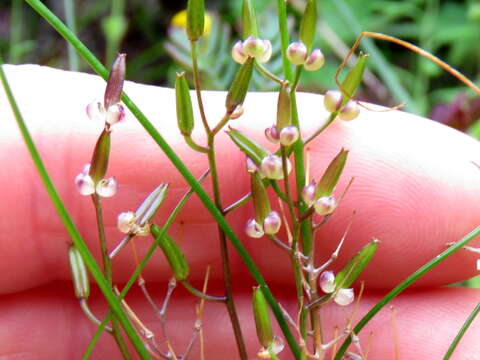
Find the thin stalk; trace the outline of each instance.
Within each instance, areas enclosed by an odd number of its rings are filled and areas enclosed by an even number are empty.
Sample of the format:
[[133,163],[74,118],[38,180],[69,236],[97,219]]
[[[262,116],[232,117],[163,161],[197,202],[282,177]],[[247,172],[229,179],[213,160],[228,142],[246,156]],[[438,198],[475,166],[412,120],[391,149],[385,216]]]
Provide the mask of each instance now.
[[[225,293],[226,297],[225,302],[233,329],[239,354],[242,360],[247,360],[248,358],[244,341],[238,317],[233,299],[233,292],[230,265],[225,233],[222,228],[218,225],[220,248],[224,278]],[[212,185],[214,196],[215,204],[218,210],[222,209],[221,197],[218,179],[219,179],[217,169],[214,140],[214,132],[208,135],[208,159],[211,172]]]
[[283,80],[278,77],[274,74],[269,71],[266,67],[256,61],[255,60],[254,65],[258,72],[266,78],[271,80],[279,84],[283,84]]
[[279,23],[279,28],[281,44],[281,50],[282,58],[284,73],[286,80],[291,81],[293,77],[291,65],[287,57],[286,50],[289,45],[289,37],[287,21],[287,17],[286,0],[277,0],[277,11]]
[[[87,299],[83,298],[79,299],[80,306],[82,310],[89,320],[93,323],[97,325],[101,324],[100,320],[95,316],[91,310],[88,305]],[[107,332],[112,333],[113,331],[111,327],[106,326],[105,329]]]
[[2,66],[4,61],[0,55],[0,77],[18,126],[30,155],[48,194],[60,218],[71,238],[73,243],[80,253],[88,269],[104,295],[108,303],[111,310],[117,317],[141,359],[151,359],[141,340],[136,333],[134,328],[121,307],[118,300],[103,275],[98,265],[94,259],[61,200],[40,156],[31,136],[28,130],[9,86]]
[[[64,4],[66,23],[73,33],[77,33],[76,21],[74,0],[64,0]],[[69,44],[68,46],[68,50],[69,70],[74,71],[79,71],[79,59],[78,55],[73,46]]]
[[197,100],[202,122],[206,133],[210,135],[210,129],[206,118],[201,92],[200,79],[200,75],[198,67],[197,50],[197,41],[190,41],[191,47],[192,66],[193,74],[195,89]]
[[337,117],[338,111],[335,111],[330,114],[326,122],[322,125],[310,136],[305,140],[304,141],[304,146],[306,145],[314,139],[330,125],[335,119]]
[[212,131],[212,136],[217,134],[228,122],[230,119],[231,114],[226,113],[220,121],[215,127]]
[[455,349],[465,333],[473,321],[480,311],[480,302],[469,315],[459,331],[452,342],[443,359],[444,360],[449,360]]
[[[480,234],[480,226],[478,226],[468,234],[437,256],[421,267],[386,295],[361,319],[353,329],[353,333],[358,335],[365,325],[387,304],[417,280],[454,253],[459,250],[465,245]],[[335,356],[334,360],[341,360],[352,340],[351,334],[345,340]]]
[[10,23],[9,30],[10,28],[9,50],[9,54],[8,59],[10,63],[15,64],[19,62],[20,58],[20,45],[22,37],[23,28],[22,19],[22,0],[12,0],[12,7],[10,13]]
[[248,193],[238,200],[224,208],[222,212],[225,215],[234,210],[246,204],[251,198],[251,193]]
[[[259,270],[241,242],[220,211],[215,205],[205,191],[170,146],[143,113],[129,97],[124,93],[122,97],[122,101],[137,119],[147,132],[162,150],[167,157],[196,193],[201,201],[225,233],[238,253],[251,275],[260,286],[265,297],[270,306],[275,317],[296,360],[301,358],[301,351],[292,334],[277,302],[270,290]],[[51,24],[53,28],[75,47],[80,54],[98,75],[102,76],[106,80],[108,76],[108,71],[78,38],[39,0],[24,0],[42,17]],[[116,307],[117,311],[122,312],[123,317],[128,323],[128,320],[117,302]],[[138,339],[137,333],[133,335]],[[109,294],[113,295],[110,290]]]
[[191,293],[195,296],[208,301],[219,302],[226,302],[227,298],[224,296],[221,297],[217,296],[213,296],[205,293],[197,289],[193,286],[187,281],[186,280],[181,282],[184,287]]
[[189,136],[184,136],[184,139],[188,146],[194,150],[201,153],[207,153],[208,151],[209,150],[205,147],[198,144]]

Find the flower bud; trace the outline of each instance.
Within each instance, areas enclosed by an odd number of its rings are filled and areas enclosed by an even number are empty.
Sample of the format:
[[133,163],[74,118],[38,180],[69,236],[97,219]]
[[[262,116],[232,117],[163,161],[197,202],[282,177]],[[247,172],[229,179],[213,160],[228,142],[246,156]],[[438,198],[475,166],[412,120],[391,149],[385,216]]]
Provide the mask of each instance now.
[[303,65],[306,71],[315,71],[319,69],[324,65],[325,61],[324,55],[323,54],[320,49],[314,49]]
[[255,38],[254,36],[250,35],[243,43],[243,49],[246,55],[256,58],[260,58],[260,57],[264,56],[266,49],[264,41],[261,39]]
[[323,196],[321,197],[315,201],[314,206],[315,211],[318,215],[325,216],[331,214],[335,209],[337,205],[337,204],[333,196]]
[[105,116],[105,122],[110,125],[113,125],[124,120],[125,118],[125,111],[124,107],[120,104],[112,104],[108,109]]
[[348,101],[347,103],[339,113],[339,117],[341,120],[348,121],[355,119],[359,115],[360,111],[360,109],[358,105],[355,101]]
[[266,300],[260,287],[255,287],[253,291],[252,301],[253,311],[256,328],[257,336],[261,345],[266,348],[270,346],[273,341],[273,332],[270,319],[268,305]]
[[352,288],[349,288],[345,289],[340,289],[334,297],[334,302],[341,306],[346,306],[351,304],[354,300],[354,289]]
[[118,189],[118,185],[115,179],[116,178],[111,177],[107,179],[103,179],[98,182],[95,188],[97,194],[102,197],[111,197],[115,195]]
[[303,200],[309,207],[313,205],[315,201],[315,199],[316,185],[313,183],[303,187],[301,195]]
[[126,211],[128,212],[123,212],[118,215],[117,222],[117,228],[118,228],[120,232],[125,233],[125,234],[132,233],[133,231],[134,226],[137,219],[134,212],[132,211]]
[[119,54],[112,66],[108,80],[104,96],[104,109],[108,109],[111,105],[119,103],[121,98],[125,76],[126,66],[126,54]]
[[333,272],[334,271],[326,271],[322,272],[319,278],[319,285],[323,292],[329,294],[334,292],[336,287],[335,280],[335,276]]
[[287,51],[287,57],[289,61],[295,65],[303,65],[307,59],[307,47],[302,42],[298,41],[297,42],[293,42],[288,46]]
[[260,165],[260,171],[266,178],[278,180],[283,179],[283,175],[282,160],[279,156],[271,154],[263,159]]
[[69,247],[68,252],[70,267],[73,280],[75,295],[77,299],[85,299],[89,297],[89,291],[90,291],[88,274],[82,257],[77,248],[73,245]]
[[256,57],[256,60],[260,63],[265,63],[269,61],[272,55],[272,46],[270,41],[268,40],[261,40],[263,41],[265,50],[264,49],[263,55]]
[[274,144],[276,144],[280,142],[279,133],[278,135],[277,129],[275,125],[273,125],[270,127],[265,129],[265,135],[268,140]]
[[280,216],[276,211],[272,211],[267,216],[264,221],[263,227],[265,233],[271,235],[276,234],[279,230],[281,226],[281,220]]
[[298,140],[299,136],[299,132],[297,127],[293,125],[285,127],[280,131],[279,137],[280,143],[284,146],[289,146],[296,142]]
[[246,234],[250,237],[255,238],[259,238],[263,236],[264,232],[262,228],[257,222],[254,218],[248,220],[245,229]]
[[324,106],[327,111],[331,113],[336,111],[339,110],[342,104],[342,95],[340,91],[336,90],[330,90],[325,93],[324,98]]
[[248,55],[244,53],[243,44],[240,40],[236,42],[232,48],[232,50],[231,54],[234,61],[240,64],[244,64],[248,57]]
[[95,185],[92,179],[88,174],[81,173],[76,176],[75,180],[75,184],[77,187],[80,194],[85,196],[92,195],[95,191]]

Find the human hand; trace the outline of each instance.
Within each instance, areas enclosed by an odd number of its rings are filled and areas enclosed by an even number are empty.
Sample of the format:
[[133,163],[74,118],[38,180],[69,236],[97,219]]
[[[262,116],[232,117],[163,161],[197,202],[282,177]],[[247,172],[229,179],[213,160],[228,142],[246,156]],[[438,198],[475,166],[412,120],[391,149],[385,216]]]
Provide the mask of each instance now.
[[[459,239],[480,223],[480,172],[470,161],[478,161],[480,147],[476,141],[462,134],[421,118],[399,112],[376,113],[363,110],[359,118],[349,123],[337,122],[309,146],[312,176],[318,177],[341,147],[349,148],[350,154],[339,188],[343,189],[353,175],[354,183],[332,218],[318,233],[317,248],[323,259],[328,258],[344,231],[353,211],[357,212],[345,244],[333,268],[337,269],[373,236],[383,241],[377,253],[362,275],[366,288],[360,303],[358,319],[386,292],[419,267],[445,249],[445,244]],[[3,125],[0,137],[0,155],[4,168],[0,180],[2,186],[0,254],[0,354],[7,359],[79,359],[95,329],[81,313],[71,287],[66,251],[69,240],[40,182],[17,129],[4,95],[0,90],[0,115]],[[101,98],[105,82],[95,77],[32,66],[6,67],[16,99],[60,193],[89,246],[100,260],[91,201],[77,193],[73,179],[90,157],[101,126],[87,121],[84,107],[95,98]],[[392,304],[396,310],[396,323],[392,325],[392,313],[385,308],[360,335],[363,347],[367,347],[369,331],[373,332],[368,360],[393,359],[397,345],[401,360],[441,358],[466,317],[478,302],[478,290],[439,287],[475,275],[476,255],[460,251],[417,282],[415,289],[399,296]],[[184,181],[153,142],[132,118],[114,128],[109,174],[116,176],[120,186],[118,195],[104,202],[110,249],[122,238],[114,223],[119,212],[134,209],[149,191],[161,182],[171,183],[169,195],[158,216],[160,225],[187,188]],[[207,264],[213,266],[208,293],[222,294],[222,281],[215,224],[195,196],[182,212],[169,233],[179,242],[191,265],[193,282],[201,284]],[[183,144],[176,126],[174,96],[171,90],[127,83],[125,90],[149,117],[196,175],[200,175],[207,167],[206,161]],[[250,239],[243,236],[243,227],[252,210],[247,206],[228,217],[281,303],[295,316],[295,299],[288,256],[264,239]],[[223,305],[207,303],[204,321],[207,359],[235,359],[237,355],[230,324]],[[243,157],[224,135],[218,139],[221,188],[227,203],[235,200],[246,192],[248,184]],[[276,94],[252,94],[247,95],[244,115],[231,124],[263,142],[263,130],[275,120]],[[237,307],[251,357],[258,349],[250,303],[252,281],[240,260],[231,250]],[[168,310],[169,335],[180,353],[189,340],[194,319],[194,299],[179,289]],[[299,94],[298,99],[303,132],[314,129],[325,116],[318,96]],[[143,275],[160,303],[171,271],[162,256],[157,256]],[[326,342],[333,337],[333,326],[343,327],[352,309],[331,305],[323,313]],[[480,326],[477,320],[465,335],[453,358],[474,359],[480,352],[480,345],[476,339]],[[159,322],[138,289],[126,298],[148,326],[158,334]],[[126,248],[113,263],[115,282],[120,283],[128,278],[135,266],[130,252]],[[223,110],[225,93],[206,93],[205,100],[209,119],[220,119]],[[105,334],[94,352],[94,359],[120,358],[112,340]],[[93,311],[100,316],[106,312],[99,291],[94,291],[90,301]],[[138,239],[136,243],[140,256],[151,243],[146,239]],[[289,350],[285,349],[280,358],[289,359]],[[395,341],[392,328],[398,333]]]

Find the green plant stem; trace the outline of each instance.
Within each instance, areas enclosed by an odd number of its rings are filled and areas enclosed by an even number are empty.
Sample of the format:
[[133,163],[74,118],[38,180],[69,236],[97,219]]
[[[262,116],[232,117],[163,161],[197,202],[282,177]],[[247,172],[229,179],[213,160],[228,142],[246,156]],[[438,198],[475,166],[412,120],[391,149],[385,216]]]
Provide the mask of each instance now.
[[212,131],[212,135],[216,135],[228,122],[230,119],[231,114],[226,113],[220,121],[215,127]]
[[283,82],[284,81],[272,73],[264,66],[256,61],[255,60],[254,65],[258,72],[266,78],[275,82],[279,84],[282,84]]
[[20,58],[20,45],[22,37],[22,31],[23,27],[22,22],[22,0],[12,0],[12,7],[10,13],[10,25],[9,54],[8,59],[10,63],[15,64],[19,62]]
[[329,117],[326,122],[322,125],[309,137],[304,141],[304,146],[306,145],[313,140],[331,124],[335,119],[337,117],[338,111],[335,111],[329,115]]
[[289,39],[287,19],[287,13],[286,4],[285,0],[277,0],[277,11],[279,23],[279,28],[281,44],[281,50],[282,58],[284,73],[286,80],[291,81],[293,77],[292,71],[291,64],[288,59],[286,54],[286,50],[289,45]]
[[478,303],[476,307],[474,309],[469,315],[459,331],[452,342],[443,359],[444,360],[449,360],[455,349],[465,333],[473,321],[480,311],[480,303]]
[[[454,253],[459,250],[465,245],[480,234],[480,225],[472,231],[440,254],[421,267],[386,295],[361,319],[353,329],[353,333],[358,335],[365,325],[387,304],[417,280]],[[345,340],[335,356],[334,360],[341,360],[352,340],[351,336],[348,336]]]
[[207,153],[208,151],[208,149],[207,148],[197,144],[190,136],[184,136],[184,139],[188,146],[189,146],[194,150],[201,153]]
[[[239,354],[242,360],[247,360],[248,357],[238,317],[233,298],[233,293],[232,282],[229,258],[225,233],[222,228],[218,226],[222,264],[224,279],[224,283],[226,299],[225,302],[233,329]],[[211,175],[215,204],[218,210],[222,210],[221,195],[218,180],[218,176],[215,153],[214,134],[213,132],[208,135],[208,158],[211,171]]]
[[[241,258],[251,275],[260,286],[264,295],[272,310],[291,350],[296,360],[301,358],[301,351],[283,315],[281,309],[257,267],[239,239],[234,232],[220,211],[211,200],[208,195],[170,146],[141,111],[129,97],[124,93],[122,97],[123,102],[165,154],[195,192],[206,208],[212,215],[229,239]],[[39,0],[24,0],[40,15],[54,27],[56,31],[64,37],[68,42],[72,44],[97,74],[101,76],[106,80],[108,76],[108,71],[74,34]],[[116,310],[120,311],[127,321],[125,315],[116,301]],[[110,291],[108,294],[114,295]]]
[[204,127],[206,133],[209,134],[210,132],[210,128],[207,121],[205,113],[204,108],[201,92],[200,79],[200,75],[198,67],[197,48],[197,41],[190,41],[191,47],[192,67],[193,73],[194,83],[196,95],[202,123]]
[[180,283],[187,289],[187,290],[195,296],[208,301],[217,302],[225,302],[227,298],[224,296],[221,297],[217,296],[213,296],[205,293],[197,289],[186,280],[185,280]]
[[[64,0],[64,5],[66,22],[68,27],[70,28],[73,33],[77,32],[74,0]],[[68,50],[69,70],[74,71],[78,71],[79,67],[79,61],[78,55],[74,48],[69,43]]]
[[0,55],[0,77],[18,126],[30,155],[48,194],[60,218],[71,238],[73,243],[80,253],[88,269],[104,295],[112,311],[117,317],[141,359],[151,359],[149,354],[126,315],[121,307],[117,297],[112,291],[98,266],[72,220],[58,194],[40,156],[28,130],[9,86],[2,66],[3,60]]
[[[101,324],[100,320],[95,316],[89,307],[88,302],[86,298],[82,298],[80,299],[79,300],[80,306],[82,310],[89,320],[93,323],[97,325]],[[106,326],[105,329],[107,332],[111,333],[113,332],[112,328],[110,328]]]

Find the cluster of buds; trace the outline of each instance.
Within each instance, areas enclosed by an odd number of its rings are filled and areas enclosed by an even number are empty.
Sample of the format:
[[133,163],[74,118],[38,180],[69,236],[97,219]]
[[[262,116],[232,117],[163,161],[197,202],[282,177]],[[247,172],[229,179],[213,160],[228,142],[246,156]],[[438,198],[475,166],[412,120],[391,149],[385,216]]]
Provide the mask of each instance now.
[[315,211],[318,215],[324,216],[332,214],[336,208],[338,204],[333,195],[316,197],[316,184],[312,183],[303,188],[302,193],[302,198],[309,207],[312,206],[314,207]]
[[354,298],[354,288],[338,288],[335,279],[335,275],[333,271],[323,271],[319,277],[319,283],[321,290],[327,294],[333,294],[333,299],[338,305],[345,306],[349,305],[353,302]]
[[[261,178],[266,178],[274,180],[280,180],[284,178],[284,174],[283,167],[282,158],[274,154],[267,154],[261,161],[259,165],[258,165],[251,159],[247,157],[247,172],[252,173],[257,172]],[[291,172],[292,168],[290,161],[286,158],[287,172],[288,175]]]
[[269,61],[271,57],[272,53],[272,46],[270,40],[261,39],[257,38],[250,34],[244,41],[237,41],[232,48],[232,56],[235,62],[240,64],[244,64],[249,57],[255,58],[259,63],[265,63]]
[[258,172],[254,172],[250,174],[251,182],[251,191],[255,212],[255,218],[249,219],[247,222],[245,230],[248,236],[255,238],[260,238],[265,234],[272,235],[276,234],[279,230],[281,226],[281,217],[276,211],[272,211],[266,189]]
[[359,116],[360,110],[359,106],[356,101],[350,100],[343,104],[343,96],[341,92],[337,90],[330,90],[325,93],[324,100],[324,106],[327,111],[331,113],[335,112],[339,112],[338,114],[339,118],[345,121],[349,121],[354,119]]
[[325,62],[325,58],[321,50],[317,48],[313,49],[309,55],[307,47],[302,41],[297,41],[290,44],[287,49],[287,57],[290,62],[295,65],[299,66],[303,65],[304,69],[308,71],[315,71],[319,69],[323,66]]
[[85,196],[95,194],[104,197],[110,197],[116,194],[118,186],[116,180],[112,177],[104,179],[107,170],[110,151],[110,142],[111,126],[125,118],[125,111],[120,102],[125,77],[126,61],[126,54],[119,54],[112,66],[104,95],[104,103],[93,103],[87,106],[87,114],[91,119],[102,118],[105,124],[104,130],[102,132],[96,143],[91,163],[85,165],[82,171],[75,179],[75,183],[80,193]]

